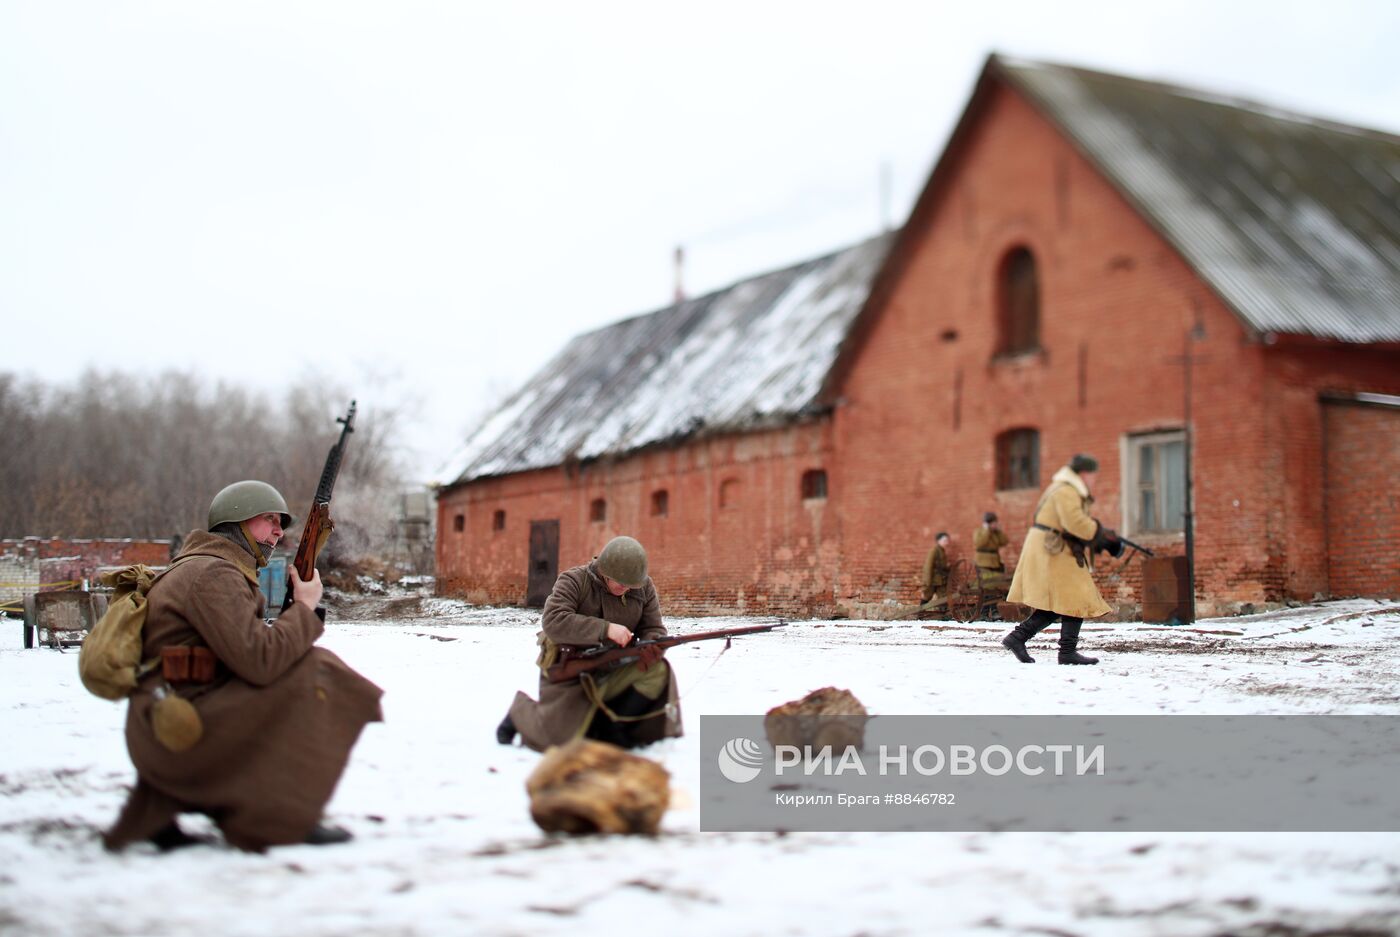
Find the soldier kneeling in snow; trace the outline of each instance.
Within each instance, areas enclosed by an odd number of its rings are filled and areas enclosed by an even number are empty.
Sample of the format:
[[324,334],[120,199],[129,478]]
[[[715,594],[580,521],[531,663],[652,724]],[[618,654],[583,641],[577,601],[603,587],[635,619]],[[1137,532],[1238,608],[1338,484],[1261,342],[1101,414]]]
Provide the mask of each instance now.
[[[139,776],[115,825],[104,836],[104,845],[112,850],[147,839],[163,850],[197,842],[176,825],[179,812],[200,812],[212,818],[231,845],[256,852],[278,844],[329,844],[350,839],[348,831],[321,825],[322,814],[365,723],[380,720],[380,689],[326,650],[313,646],[325,627],[317,609],[322,593],[319,573],[303,583],[290,568],[294,601],[270,627],[263,619],[264,605],[256,574],[292,520],[283,496],[269,484],[248,480],[225,487],[211,502],[207,530],[190,532],[172,566],[155,581],[148,594],[141,659],[156,662],[131,694],[126,724],[126,744]],[[177,701],[180,723],[173,726],[159,715]],[[161,664],[163,656],[184,663],[179,672]]]
[[497,731],[498,742],[510,745],[518,732],[525,745],[538,751],[582,736],[631,748],[682,734],[676,681],[660,647],[645,649],[638,661],[607,670],[594,670],[560,683],[549,682],[543,671],[553,661],[558,645],[623,647],[635,640],[650,640],[666,636],[654,585],[647,573],[647,555],[641,543],[624,536],[612,539],[591,563],[561,572],[544,607],[542,619],[539,702],[519,692]]

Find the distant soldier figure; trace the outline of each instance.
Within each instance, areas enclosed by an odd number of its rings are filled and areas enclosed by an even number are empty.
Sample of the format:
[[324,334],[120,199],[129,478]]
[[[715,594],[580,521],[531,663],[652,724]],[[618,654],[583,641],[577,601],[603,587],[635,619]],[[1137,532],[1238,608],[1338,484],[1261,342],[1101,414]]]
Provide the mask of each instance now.
[[677,685],[662,648],[644,648],[640,660],[604,672],[592,671],[560,683],[550,683],[543,672],[553,661],[558,646],[627,646],[635,639],[644,641],[666,636],[655,587],[649,576],[646,551],[634,538],[622,536],[612,539],[591,563],[561,572],[544,607],[542,619],[539,702],[519,692],[496,733],[500,744],[511,744],[518,732],[524,744],[536,751],[584,737],[632,748],[682,734]]
[[931,600],[944,598],[947,591],[950,565],[947,552],[951,539],[947,532],[941,531],[936,534],[935,545],[927,554],[921,571],[921,604],[927,605]]
[[[114,850],[145,839],[166,850],[199,842],[182,831],[175,818],[182,812],[201,812],[212,818],[230,844],[251,852],[282,844],[328,844],[350,840],[348,831],[321,825],[322,815],[365,723],[381,720],[380,690],[329,651],[313,646],[324,630],[320,573],[304,583],[289,566],[294,602],[270,625],[263,620],[264,604],[256,575],[293,519],[281,494],[265,482],[248,480],[229,485],[212,499],[207,529],[189,533],[175,562],[149,589],[141,659],[157,662],[130,697],[125,738],[138,778],[115,825],[104,836],[104,846]],[[154,713],[167,694],[193,705],[177,742]],[[182,666],[165,666],[166,655]]]
[[1005,570],[999,550],[1009,543],[1009,539],[999,526],[997,515],[993,512],[985,512],[983,524],[973,534],[974,562],[984,580],[1004,577]]
[[1011,584],[1008,601],[1029,606],[1033,612],[1001,641],[1022,663],[1034,663],[1026,648],[1026,642],[1058,617],[1061,622],[1058,660],[1060,664],[1098,664],[1098,659],[1077,653],[1078,641],[1083,619],[1102,616],[1112,610],[1103,600],[1092,577],[1092,544],[1101,526],[1090,514],[1090,486],[1099,465],[1092,456],[1077,453],[1068,464],[1057,471],[1038,503]]

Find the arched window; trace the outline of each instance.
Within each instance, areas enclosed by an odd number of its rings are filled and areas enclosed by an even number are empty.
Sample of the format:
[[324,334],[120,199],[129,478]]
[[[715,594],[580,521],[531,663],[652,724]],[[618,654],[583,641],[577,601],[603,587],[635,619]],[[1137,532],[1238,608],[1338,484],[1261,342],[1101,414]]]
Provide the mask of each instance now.
[[732,508],[737,504],[740,488],[739,478],[727,478],[722,481],[719,490],[719,508]]
[[462,514],[456,514],[453,518],[453,532],[463,532],[465,528],[465,516]]
[[996,437],[996,490],[1007,490],[1039,487],[1039,433],[1036,429],[1022,428],[1005,431]]
[[825,499],[827,495],[827,477],[825,471],[821,469],[815,469],[804,472],[801,478],[801,495],[804,500],[811,499]]
[[596,498],[591,501],[590,508],[590,521],[595,522],[602,522],[606,520],[607,508],[605,499],[601,498]]
[[1010,250],[1001,262],[998,275],[999,339],[998,354],[1011,355],[1039,350],[1040,345],[1039,327],[1040,307],[1037,265],[1033,254],[1023,245]]
[[668,516],[669,510],[669,495],[667,489],[660,489],[653,492],[651,496],[651,515],[657,517],[663,517]]
[[503,509],[499,509],[494,512],[492,526],[493,531],[502,531],[505,529],[506,513]]

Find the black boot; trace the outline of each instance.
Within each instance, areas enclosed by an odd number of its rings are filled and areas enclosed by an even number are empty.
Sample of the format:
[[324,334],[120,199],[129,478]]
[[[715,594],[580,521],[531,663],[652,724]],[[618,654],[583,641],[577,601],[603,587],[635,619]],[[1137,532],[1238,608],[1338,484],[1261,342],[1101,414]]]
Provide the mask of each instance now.
[[162,852],[167,852],[191,846],[205,844],[209,842],[208,840],[190,835],[181,828],[176,820],[172,820],[169,824],[151,836],[150,841]]
[[1034,663],[1034,659],[1028,653],[1025,646],[1027,641],[1049,624],[1055,617],[1053,613],[1043,610],[1033,610],[1031,614],[1002,639],[1002,646],[1012,651],[1013,655],[1022,663]]
[[508,713],[496,729],[496,737],[498,742],[503,745],[512,745],[518,731],[511,717]]
[[337,826],[331,826],[318,823],[307,835],[303,842],[306,844],[319,846],[339,844],[351,841],[353,837],[349,831]]
[[1098,658],[1090,657],[1078,653],[1077,648],[1082,619],[1065,617],[1061,620],[1058,660],[1058,664],[1075,665],[1092,665],[1100,663]]

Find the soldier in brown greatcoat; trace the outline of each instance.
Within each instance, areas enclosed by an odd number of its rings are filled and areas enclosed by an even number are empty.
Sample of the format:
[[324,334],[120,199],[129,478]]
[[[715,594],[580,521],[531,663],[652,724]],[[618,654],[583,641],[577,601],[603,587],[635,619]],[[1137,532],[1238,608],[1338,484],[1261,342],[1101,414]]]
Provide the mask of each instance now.
[[1008,544],[1009,539],[999,526],[997,516],[994,512],[985,512],[984,522],[973,534],[974,562],[985,578],[1005,575],[1005,570],[999,550]]
[[950,567],[947,550],[952,538],[947,532],[941,531],[936,534],[935,545],[927,554],[921,571],[921,586],[920,603],[926,605],[936,598],[941,598],[946,594]]
[[[138,779],[115,825],[103,837],[111,850],[146,839],[164,850],[197,842],[179,828],[175,818],[182,812],[201,812],[211,817],[231,845],[256,852],[278,844],[344,842],[350,833],[320,824],[322,815],[364,724],[381,719],[380,690],[330,652],[313,646],[325,627],[317,606],[323,593],[318,572],[306,583],[289,570],[295,602],[269,626],[263,619],[264,603],[255,575],[292,520],[282,495],[264,482],[246,481],[225,487],[210,504],[209,529],[188,533],[179,556],[149,589],[141,659],[159,661],[165,648],[186,648],[206,665],[192,668],[188,680],[168,680],[161,666],[144,676],[130,699],[125,734]],[[153,720],[153,709],[166,693],[190,702],[202,732],[192,746],[175,752]]]
[[1022,663],[1034,663],[1026,648],[1026,642],[1055,619],[1061,619],[1058,660],[1060,664],[1098,664],[1098,659],[1077,653],[1078,641],[1083,619],[1102,616],[1112,610],[1102,598],[1092,576],[1092,544],[1102,525],[1088,513],[1092,502],[1089,485],[1099,465],[1092,456],[1077,454],[1053,476],[1034,513],[1032,528],[1028,531],[1007,600],[1028,606],[1034,611],[1001,641]]
[[[498,742],[509,745],[518,733],[525,745],[538,751],[585,736],[631,748],[682,734],[678,692],[673,673],[659,648],[650,648],[635,662],[604,672],[586,672],[572,680],[551,684],[541,672],[538,702],[519,692],[497,731]],[[655,587],[647,572],[647,557],[642,545],[631,537],[615,537],[590,564],[561,572],[544,607],[540,640],[542,670],[557,645],[613,647],[666,636]]]

